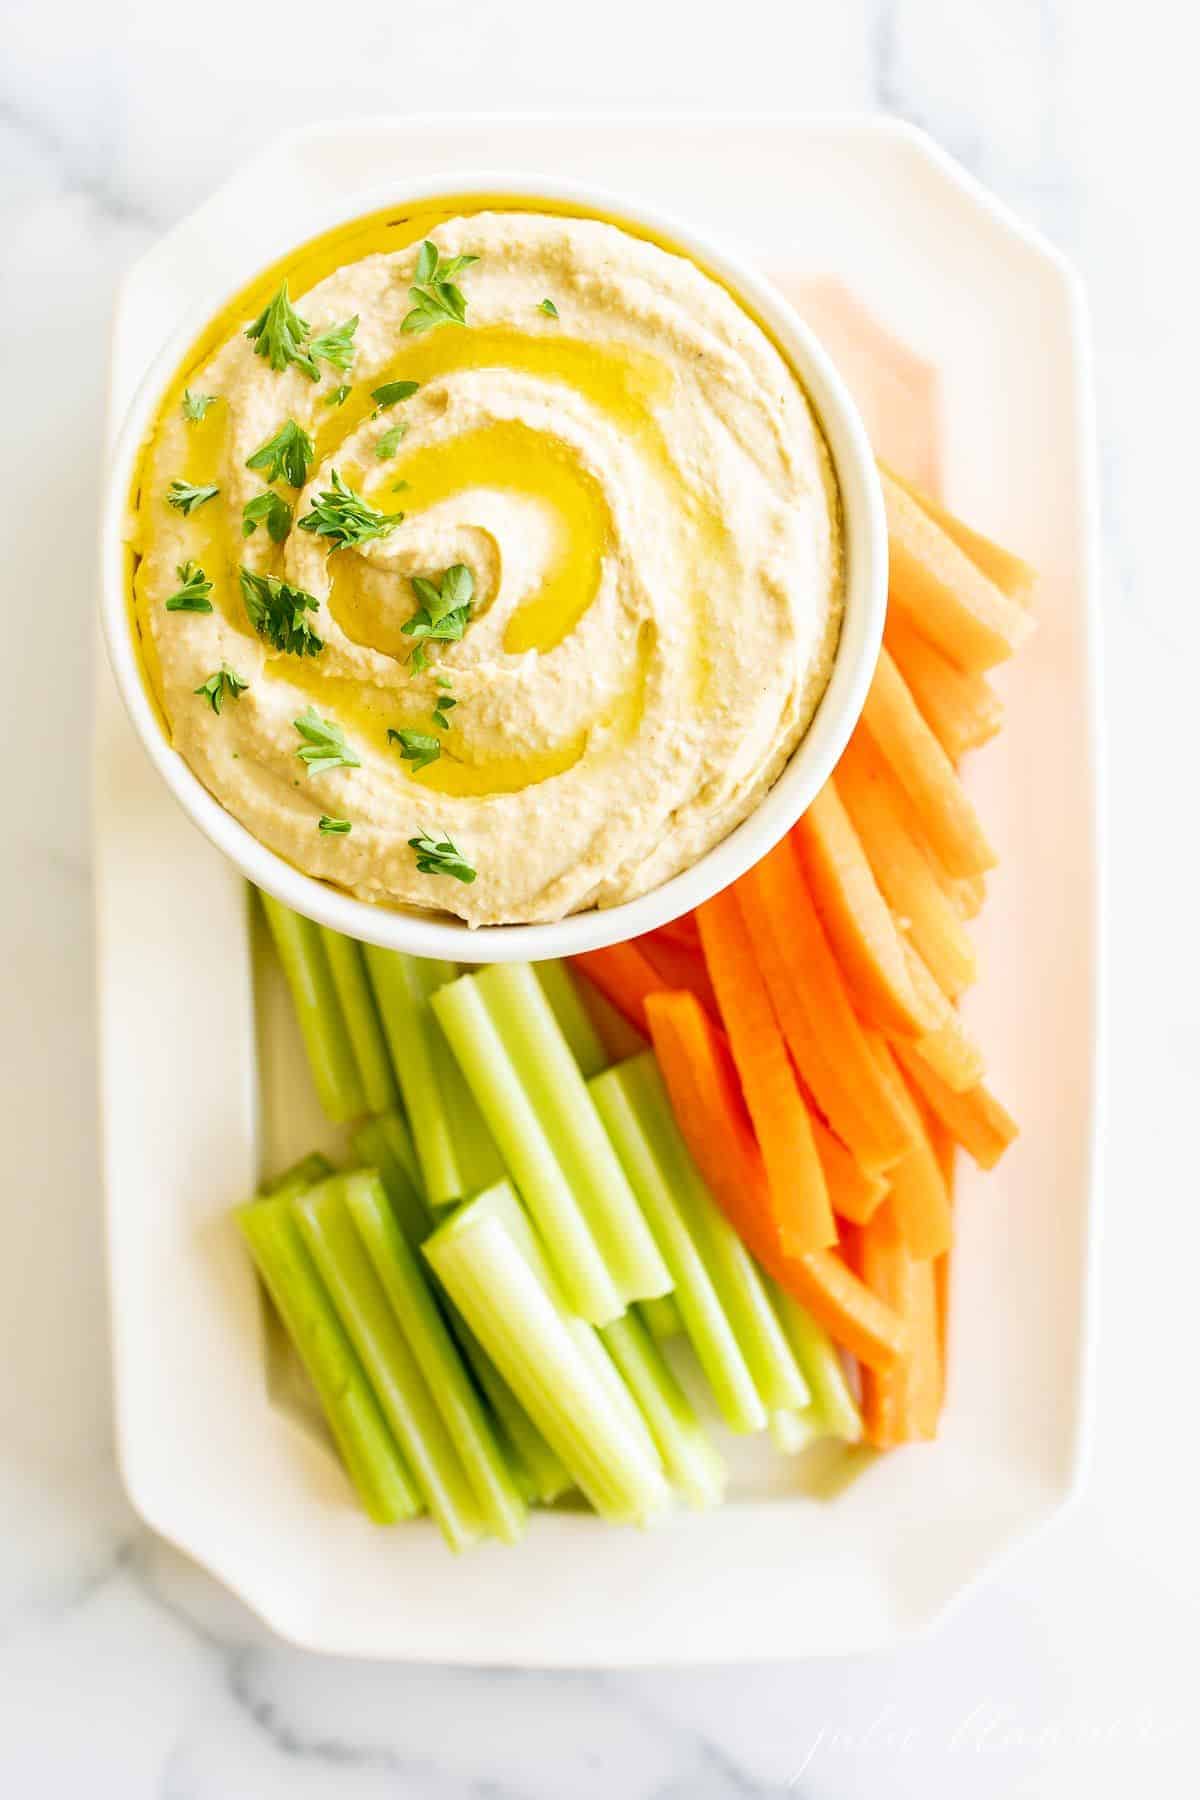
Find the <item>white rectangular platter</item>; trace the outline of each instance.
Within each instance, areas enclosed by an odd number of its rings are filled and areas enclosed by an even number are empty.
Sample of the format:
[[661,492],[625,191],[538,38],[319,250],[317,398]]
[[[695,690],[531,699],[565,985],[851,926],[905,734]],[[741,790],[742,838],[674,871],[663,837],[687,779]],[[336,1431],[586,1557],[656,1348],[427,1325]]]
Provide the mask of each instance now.
[[[174,320],[221,294],[304,232],[301,212],[364,186],[465,169],[562,174],[674,212],[787,275],[836,274],[941,374],[947,503],[1040,566],[1039,633],[1003,685],[1008,728],[968,775],[1002,859],[978,930],[984,973],[966,1011],[986,1044],[995,1085],[1022,1122],[1022,1137],[993,1178],[961,1171],[948,1411],[939,1441],[879,1461],[835,1501],[796,1492],[755,1458],[738,1467],[731,1504],[639,1535],[570,1512],[536,1517],[525,1544],[452,1558],[426,1523],[380,1532],[359,1517],[331,1454],[265,1387],[257,1288],[228,1213],[268,1169],[322,1136],[280,996],[262,983],[256,1012],[246,889],[182,816],[137,746],[104,666],[98,666],[95,817],[102,1090],[118,1436],[127,1489],[145,1520],[219,1576],[284,1637],[317,1650],[365,1656],[504,1664],[617,1666],[845,1652],[886,1644],[930,1621],[1010,1546],[1057,1512],[1078,1486],[1085,1434],[1094,1200],[1098,952],[1092,448],[1084,321],[1075,281],[1062,261],[918,134],[889,121],[464,119],[352,122],[293,135],[235,178],[130,271],[114,324],[111,428]],[[256,195],[270,175],[270,241]]]

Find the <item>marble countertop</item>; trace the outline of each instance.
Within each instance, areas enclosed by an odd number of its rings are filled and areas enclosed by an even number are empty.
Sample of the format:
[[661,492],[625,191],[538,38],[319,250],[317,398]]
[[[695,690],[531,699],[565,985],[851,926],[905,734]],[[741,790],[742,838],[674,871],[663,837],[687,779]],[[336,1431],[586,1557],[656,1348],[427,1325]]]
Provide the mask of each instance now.
[[[722,1800],[755,1795],[1045,1797],[1179,1791],[1191,1744],[1200,1583],[1183,1321],[1194,1317],[1200,1226],[1189,1127],[1200,1099],[1195,888],[1191,659],[1200,648],[1191,542],[1197,373],[1190,337],[1200,289],[1192,171],[1199,146],[1192,72],[1164,0],[1139,6],[1136,44],[1125,13],[1072,0],[943,6],[934,0],[862,0],[843,6],[751,0],[707,29],[696,11],[623,0],[589,13],[543,0],[413,10],[363,0],[347,15],[301,0],[277,16],[214,0],[199,11],[140,0],[54,2],[10,18],[0,79],[0,393],[24,436],[2,435],[6,602],[22,633],[1,716],[9,877],[0,893],[6,1026],[0,1124],[10,1155],[0,1215],[0,1789],[9,1794],[151,1800],[383,1800],[387,1796]],[[753,1668],[579,1676],[336,1663],[282,1648],[215,1584],[161,1544],[132,1517],[114,1465],[97,1159],[88,832],[90,616],[109,309],[123,267],[279,127],[337,114],[400,111],[889,108],[919,123],[1075,258],[1089,283],[1095,328],[1103,492],[1111,954],[1111,1094],[1095,1459],[1087,1494],[1070,1516],[1015,1556],[936,1631],[893,1655]]]

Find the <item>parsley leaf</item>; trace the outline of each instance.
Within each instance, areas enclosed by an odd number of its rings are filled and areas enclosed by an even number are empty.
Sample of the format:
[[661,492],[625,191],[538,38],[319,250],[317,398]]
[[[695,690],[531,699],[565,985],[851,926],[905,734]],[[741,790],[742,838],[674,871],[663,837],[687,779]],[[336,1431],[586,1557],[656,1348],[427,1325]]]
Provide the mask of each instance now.
[[443,262],[435,245],[427,239],[421,246],[414,272],[414,281],[408,292],[414,308],[402,320],[401,331],[412,334],[424,332],[444,323],[465,325],[467,301],[453,278],[480,259],[473,255],[460,255]]
[[214,713],[220,716],[225,696],[236,701],[247,688],[249,684],[227,665],[222,663],[221,668],[213,673],[193,691],[195,695],[206,697]]
[[352,390],[351,385],[343,384],[335,388],[324,397],[324,404],[328,407],[334,408],[339,407],[345,402]]
[[347,743],[342,729],[334,722],[322,719],[310,704],[300,716],[293,721],[294,727],[305,741],[296,751],[297,757],[306,763],[310,777],[342,767],[361,767],[360,758]]
[[180,480],[176,480],[171,483],[166,499],[169,506],[187,516],[218,494],[220,488],[216,485],[198,486]]
[[257,633],[268,640],[277,651],[303,656],[320,654],[325,643],[312,629],[304,614],[317,611],[319,603],[312,595],[271,575],[257,573],[243,566],[240,571],[241,592],[248,619]]
[[350,820],[322,815],[318,822],[318,830],[323,835],[348,835],[352,829],[352,824]]
[[185,388],[182,401],[182,410],[185,420],[189,422],[197,422],[203,419],[208,410],[218,397],[214,395],[193,394],[190,389]]
[[259,523],[265,521],[272,542],[282,543],[291,528],[293,508],[272,490],[267,490],[245,503],[242,514],[242,536],[247,537],[253,534]]
[[367,501],[347,487],[335,468],[331,473],[331,488],[321,493],[310,511],[299,522],[299,528],[330,539],[330,550],[358,545],[387,536],[403,521],[403,512],[386,514],[371,506]]
[[380,460],[387,460],[395,455],[400,444],[409,427],[405,421],[400,421],[380,436],[375,445],[375,457]]
[[465,860],[449,838],[435,839],[427,834],[408,840],[409,845],[416,853],[418,872],[430,874],[450,876],[466,884],[474,883],[477,873]]
[[309,466],[315,454],[313,439],[293,419],[288,418],[274,437],[264,442],[246,461],[246,467],[252,470],[266,470],[265,481],[275,482],[282,476],[294,489],[303,487],[308,477]]
[[465,565],[457,564],[444,571],[438,586],[428,577],[418,576],[412,578],[412,587],[422,605],[401,628],[402,632],[418,640],[410,658],[412,668],[420,672],[428,665],[423,646],[426,641],[460,641],[470,618],[474,586],[471,571]]
[[355,352],[352,341],[359,322],[358,314],[318,334],[311,339],[309,349],[312,358],[322,360],[342,372],[347,371],[352,364]]
[[437,700],[432,715],[434,722],[440,729],[449,731],[451,722],[446,715],[458,704],[456,699],[449,695],[440,695]]
[[441,753],[441,741],[432,735],[407,729],[388,729],[387,741],[399,746],[402,759],[412,762],[414,774],[437,760]]
[[409,380],[399,380],[387,383],[371,391],[371,398],[380,409],[387,409],[400,402],[411,397],[419,390],[419,383]]
[[310,333],[310,325],[291,307],[286,277],[279,289],[256,320],[246,330],[245,335],[254,342],[255,354],[267,359],[272,369],[280,373],[291,364],[298,366],[315,382],[321,378],[307,343]]
[[176,575],[182,586],[165,603],[165,609],[169,612],[185,612],[201,614],[213,613],[213,606],[209,598],[213,585],[201,567],[189,559],[176,567]]
[[538,309],[552,319],[557,320],[559,317],[558,311],[554,301],[548,298],[543,298],[539,304]]

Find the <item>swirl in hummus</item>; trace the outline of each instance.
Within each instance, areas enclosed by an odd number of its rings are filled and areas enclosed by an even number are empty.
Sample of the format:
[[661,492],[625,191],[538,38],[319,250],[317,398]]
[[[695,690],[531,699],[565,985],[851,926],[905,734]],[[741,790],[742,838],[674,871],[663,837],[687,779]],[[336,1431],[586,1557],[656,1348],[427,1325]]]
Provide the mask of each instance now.
[[[187,372],[158,417],[142,466],[136,521],[135,612],[146,666],[176,747],[208,789],[265,844],[299,868],[375,903],[442,909],[477,924],[548,920],[633,898],[691,864],[754,810],[804,733],[827,682],[842,616],[842,557],[837,490],[826,446],[797,375],[731,294],[689,261],[600,220],[492,210],[443,220],[431,234],[442,258],[479,258],[455,276],[467,317],[411,329],[420,244],[348,260],[291,301],[315,337],[358,319],[334,360],[275,368],[241,327]],[[241,569],[279,578],[317,602],[303,617],[323,645],[316,655],[289,654],[253,628]],[[456,567],[469,571],[470,606],[461,638],[425,643],[403,629],[422,608],[419,577],[438,585]],[[341,484],[390,517],[381,533],[344,546],[312,527],[336,474]],[[323,761],[294,722],[311,711],[342,735],[354,761]],[[312,441],[311,454],[276,469],[256,454],[291,421]],[[452,842],[473,882],[421,864],[413,838]],[[208,610],[168,605],[189,563],[211,583]],[[166,498],[178,481],[218,491],[181,508]],[[434,742],[433,760],[403,752],[403,732]],[[244,508],[258,499],[258,522],[243,536]],[[395,382],[418,384],[397,401],[385,391]]]

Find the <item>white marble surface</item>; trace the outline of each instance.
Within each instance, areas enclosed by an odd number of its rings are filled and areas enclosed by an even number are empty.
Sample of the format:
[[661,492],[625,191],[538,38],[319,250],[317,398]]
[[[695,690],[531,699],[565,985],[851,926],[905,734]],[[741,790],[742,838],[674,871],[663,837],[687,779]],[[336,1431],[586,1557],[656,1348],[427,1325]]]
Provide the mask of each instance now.
[[[1200,1208],[1191,1132],[1199,1098],[1194,708],[1188,658],[1200,649],[1195,566],[1195,319],[1200,299],[1194,56],[1168,0],[1123,9],[1093,0],[744,2],[705,28],[703,9],[628,0],[585,11],[564,0],[461,0],[452,8],[246,4],[5,0],[0,7],[0,373],[5,611],[12,622],[0,722],[6,797],[0,920],[4,1005],[0,1130],[10,1153],[0,1212],[0,1793],[130,1800],[383,1800],[387,1796],[724,1800],[724,1796],[1097,1796],[1188,1791],[1200,1602],[1192,1377]],[[932,1636],[894,1655],[834,1663],[626,1676],[522,1674],[341,1665],[280,1648],[218,1587],[156,1542],[132,1517],[114,1470],[97,1175],[87,820],[90,618],[107,321],[115,281],[135,254],[283,125],[347,112],[435,109],[891,108],[920,123],[1076,258],[1091,287],[1098,358],[1110,767],[1111,1093],[1096,1454],[1088,1494],[1070,1517],[1016,1557]]]

